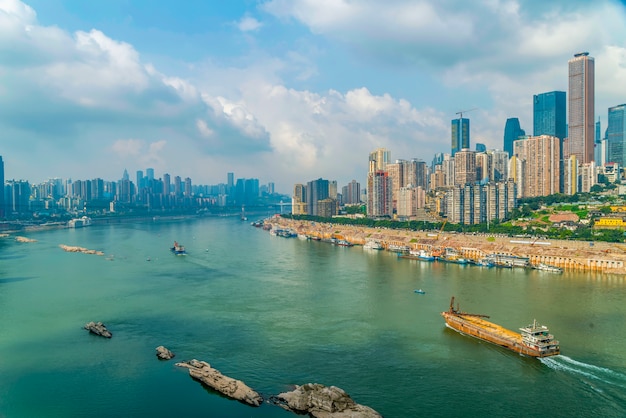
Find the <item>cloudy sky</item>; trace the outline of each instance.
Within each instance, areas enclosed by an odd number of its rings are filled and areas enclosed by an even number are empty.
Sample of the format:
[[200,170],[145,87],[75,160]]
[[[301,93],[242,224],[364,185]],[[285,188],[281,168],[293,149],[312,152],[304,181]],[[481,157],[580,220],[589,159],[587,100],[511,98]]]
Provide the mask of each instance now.
[[364,183],[369,152],[381,146],[390,150],[393,159],[419,158],[429,163],[436,152],[450,152],[450,123],[458,111],[470,109],[472,149],[477,141],[501,150],[505,119],[519,116],[523,129],[532,134],[532,94],[555,90],[567,90],[567,62],[576,52],[589,51],[596,64],[596,116],[601,118],[605,131],[608,107],[626,102],[626,6],[623,1],[465,0],[245,0],[212,1],[136,0],[0,0],[0,152],[5,164],[5,177],[38,183],[52,177],[118,180],[126,168],[133,179],[135,171],[153,167],[158,178],[164,173],[192,178],[195,184],[225,183],[227,172],[234,172],[236,178],[259,178],[261,183],[274,182],[279,192],[291,194],[292,184],[323,178],[338,181],[340,187],[353,179]]

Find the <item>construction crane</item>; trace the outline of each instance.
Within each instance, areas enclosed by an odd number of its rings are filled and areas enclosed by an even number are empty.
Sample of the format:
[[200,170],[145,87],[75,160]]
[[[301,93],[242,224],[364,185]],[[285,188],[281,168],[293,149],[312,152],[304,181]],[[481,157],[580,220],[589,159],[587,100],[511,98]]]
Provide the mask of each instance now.
[[474,110],[477,110],[477,108],[471,108],[473,109],[462,110],[455,113],[458,115],[459,115],[459,119],[462,119],[463,117],[463,113],[468,113]]

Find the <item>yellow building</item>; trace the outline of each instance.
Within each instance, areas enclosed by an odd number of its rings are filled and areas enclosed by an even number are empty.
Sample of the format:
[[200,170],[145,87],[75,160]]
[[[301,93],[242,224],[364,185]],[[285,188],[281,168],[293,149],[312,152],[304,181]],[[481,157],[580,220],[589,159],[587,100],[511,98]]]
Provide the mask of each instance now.
[[594,228],[605,229],[626,229],[626,222],[625,218],[617,217],[601,217],[596,220],[594,224]]

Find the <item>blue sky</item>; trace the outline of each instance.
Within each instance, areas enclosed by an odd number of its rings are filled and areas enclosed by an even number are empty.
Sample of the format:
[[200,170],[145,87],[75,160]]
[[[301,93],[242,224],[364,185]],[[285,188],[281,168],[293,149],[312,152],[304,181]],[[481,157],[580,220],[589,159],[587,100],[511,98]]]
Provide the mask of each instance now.
[[588,51],[596,60],[596,117],[602,118],[604,132],[608,107],[626,102],[626,8],[623,2],[479,0],[475,1],[367,0],[160,1],[0,0],[0,153],[5,163],[5,177],[40,182],[51,177],[118,180],[126,168],[130,173],[152,167],[157,175],[191,177],[195,183],[214,184],[226,181],[227,171],[239,178],[258,177],[262,183],[275,182],[279,192],[291,193],[292,185],[321,177],[338,181],[340,188],[353,179],[365,183],[368,153],[378,147],[389,148],[393,159],[421,158],[429,163],[436,152],[450,152],[450,121],[458,110],[470,109],[472,149],[477,141],[501,150],[505,119],[519,116],[523,129],[532,134],[532,94],[555,90],[567,90],[567,61],[575,52]]

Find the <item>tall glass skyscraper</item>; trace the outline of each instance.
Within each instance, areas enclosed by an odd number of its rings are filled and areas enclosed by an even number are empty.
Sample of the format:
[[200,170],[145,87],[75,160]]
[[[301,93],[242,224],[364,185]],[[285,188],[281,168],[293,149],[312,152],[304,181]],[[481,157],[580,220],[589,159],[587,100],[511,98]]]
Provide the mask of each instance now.
[[458,119],[453,119],[451,122],[451,153],[453,156],[462,149],[469,149],[470,145],[470,123],[469,119],[465,118],[460,118]]
[[547,135],[554,136],[562,140],[566,138],[567,134],[566,105],[566,93],[562,91],[552,91],[533,96],[533,136]]
[[569,155],[575,155],[579,163],[588,163],[594,161],[594,137],[595,125],[594,102],[595,78],[594,74],[595,70],[594,59],[590,57],[588,52],[577,53],[568,63],[569,69],[569,96],[568,100],[569,104],[568,115],[568,137]]
[[626,104],[622,104],[608,109],[608,125],[607,132],[608,154],[608,162],[618,163],[622,167],[624,167],[626,163]]
[[520,123],[518,118],[508,118],[505,125],[504,134],[504,143],[503,147],[504,151],[508,152],[510,158],[513,154],[513,142],[521,136],[526,136],[525,131],[520,127]]

